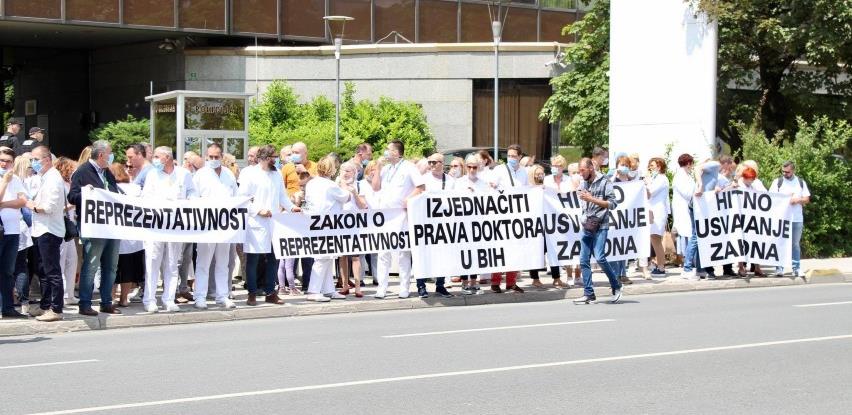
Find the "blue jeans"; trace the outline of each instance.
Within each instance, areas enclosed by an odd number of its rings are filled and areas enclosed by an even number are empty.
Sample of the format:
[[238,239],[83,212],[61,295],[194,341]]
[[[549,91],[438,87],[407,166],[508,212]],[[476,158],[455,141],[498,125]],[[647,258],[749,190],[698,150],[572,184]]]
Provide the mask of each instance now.
[[0,239],[0,308],[3,313],[13,312],[14,308],[13,291],[15,283],[15,275],[14,275],[19,239],[19,234],[13,234],[11,235],[3,235]]
[[80,289],[79,305],[80,309],[91,308],[94,286],[95,275],[99,268],[101,278],[100,289],[100,306],[107,306],[112,304],[112,289],[115,281],[118,258],[119,240],[95,238],[83,238],[83,261],[81,269],[79,285]]
[[246,253],[246,287],[249,294],[256,294],[258,290],[258,264],[262,256],[266,262],[264,268],[265,272],[264,291],[266,295],[274,293],[275,283],[277,279],[278,262],[273,253],[256,254]]
[[29,299],[30,281],[30,274],[28,268],[28,258],[29,252],[33,247],[18,251],[16,260],[14,273],[16,277],[15,289],[18,293],[19,298],[18,299],[21,304],[27,303]]
[[690,220],[693,225],[692,234],[689,239],[685,250],[683,272],[689,272],[693,271],[693,268],[700,268],[699,255],[697,245],[697,230],[694,224],[694,213],[692,208],[689,209],[690,216]]
[[[791,222],[792,234],[792,268],[795,275],[800,270],[801,248],[800,243],[802,235],[803,229],[803,222]],[[776,270],[779,274],[783,272],[783,267],[777,267]]]
[[601,229],[593,233],[583,230],[581,241],[580,264],[584,286],[584,294],[587,296],[594,296],[594,292],[590,259],[592,254],[594,254],[596,261],[607,277],[613,290],[620,289],[622,286],[609,263],[607,262],[604,251],[607,238],[608,229]]
[[611,264],[611,268],[612,268],[615,275],[619,277],[626,276],[627,266],[627,262],[628,261],[625,260],[621,261],[613,261]]

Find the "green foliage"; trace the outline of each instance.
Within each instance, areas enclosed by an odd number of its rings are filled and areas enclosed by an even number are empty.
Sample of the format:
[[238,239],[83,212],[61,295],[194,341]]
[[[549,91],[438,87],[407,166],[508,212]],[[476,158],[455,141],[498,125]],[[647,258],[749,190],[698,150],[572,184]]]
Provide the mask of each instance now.
[[568,71],[552,79],[553,93],[540,112],[540,118],[548,120],[552,123],[563,121],[562,133],[563,143],[582,147],[587,155],[593,147],[608,144],[609,86],[609,24],[610,0],[601,0],[595,2],[584,18],[563,28],[563,35],[573,35],[579,37],[578,41],[565,48],[563,62],[568,65]]
[[[812,121],[823,114],[835,119],[852,119],[852,107],[848,98],[852,90],[852,80],[849,76],[849,66],[852,61],[852,8],[849,0],[794,0],[776,1],[754,0],[686,0],[719,21],[718,115],[717,120],[719,134],[732,148],[738,149],[742,143],[737,122],[751,124],[754,120],[767,137],[774,137],[778,131],[787,130],[789,138],[793,138],[798,127],[798,120]],[[815,94],[819,89],[828,93]]]
[[802,241],[803,255],[821,257],[852,256],[852,192],[849,187],[852,182],[852,165],[839,154],[852,143],[852,126],[846,121],[833,121],[824,116],[810,122],[798,119],[799,128],[794,141],[788,140],[783,132],[768,140],[761,129],[754,125],[747,127],[743,124],[738,125],[743,140],[742,159],[754,159],[758,164],[760,178],[767,187],[779,177],[782,163],[791,159],[796,165],[796,174],[806,182],[811,193],[811,203],[804,207],[805,223]]
[[96,129],[89,133],[89,137],[92,142],[102,140],[109,142],[115,155],[115,161],[122,163],[126,160],[124,152],[125,147],[131,144],[146,142],[150,140],[150,127],[148,119],[137,119],[128,114],[126,119],[111,122],[106,124],[102,124]]
[[7,120],[13,116],[14,104],[14,86],[10,80],[4,82],[0,84],[3,88],[3,99],[0,106],[1,111],[2,115],[2,126],[5,127]]
[[278,80],[272,83],[258,102],[253,102],[249,112],[251,145],[273,144],[277,149],[301,140],[306,144],[313,160],[335,151],[345,159],[350,158],[358,144],[367,142],[378,148],[383,148],[387,142],[398,139],[404,143],[407,157],[422,156],[434,149],[435,143],[422,109],[415,103],[396,101],[383,97],[377,102],[355,99],[355,85],[347,81],[341,100],[340,146],[335,149],[335,104],[323,95],[301,105],[298,96],[286,82]]

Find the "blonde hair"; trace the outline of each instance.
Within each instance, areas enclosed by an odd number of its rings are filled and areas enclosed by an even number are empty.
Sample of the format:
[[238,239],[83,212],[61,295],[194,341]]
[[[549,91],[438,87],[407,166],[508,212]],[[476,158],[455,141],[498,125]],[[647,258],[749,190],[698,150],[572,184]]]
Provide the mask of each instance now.
[[90,160],[91,156],[92,148],[92,146],[87,146],[82,150],[77,162],[78,165],[81,165]]
[[338,163],[335,157],[334,157],[328,155],[321,158],[317,164],[317,174],[318,176],[331,179],[336,175],[338,168]]
[[[536,185],[543,185],[544,168],[538,164],[534,164],[529,170],[528,176],[530,182]],[[536,180],[537,174],[539,172],[541,172],[542,180],[540,181]]]
[[31,165],[31,160],[28,152],[15,158],[14,164],[13,166],[14,174],[21,179],[29,178],[30,174],[29,169]]
[[376,169],[377,169],[377,161],[373,160],[368,163],[364,169],[364,173],[363,175],[365,178],[374,174]]
[[551,158],[551,165],[562,165],[563,167],[567,167],[567,161],[561,154],[557,154]]

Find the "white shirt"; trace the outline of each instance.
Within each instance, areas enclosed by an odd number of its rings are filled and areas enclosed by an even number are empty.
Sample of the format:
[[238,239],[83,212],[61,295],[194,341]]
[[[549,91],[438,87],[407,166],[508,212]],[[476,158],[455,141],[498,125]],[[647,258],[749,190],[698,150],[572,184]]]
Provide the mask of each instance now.
[[[121,239],[119,246],[119,254],[128,254],[140,251],[144,248],[143,242],[135,240]],[[117,183],[118,188],[128,196],[137,197],[141,195],[142,187],[135,183]]]
[[553,174],[544,177],[543,186],[548,189],[551,189],[559,193],[564,193],[572,191],[577,189],[576,183],[568,175],[562,174],[560,179],[560,183],[557,185]]
[[687,173],[681,166],[676,172],[673,179],[673,196],[671,204],[674,222],[674,226],[677,230],[679,236],[690,237],[692,234],[692,223],[689,213],[689,204],[696,190],[696,183],[691,174]]
[[343,206],[350,198],[351,194],[342,188],[332,180],[318,176],[311,179],[305,186],[305,204],[304,209],[306,213],[313,214],[334,213],[344,211]]
[[453,190],[454,188],[456,179],[452,177],[445,173],[442,173],[442,177],[435,177],[432,172],[426,172],[422,177],[422,181],[425,186],[425,191],[430,191]]
[[[800,179],[795,175],[789,180],[782,177],[780,185],[778,184],[779,179],[774,179],[768,191],[786,194],[792,194],[795,198],[810,197],[811,195],[806,183],[803,179],[799,184]],[[803,223],[803,209],[802,204],[793,204],[791,207],[793,211],[792,222]]]
[[529,180],[526,168],[519,167],[517,170],[513,170],[504,164],[496,167],[492,171],[491,181],[495,184],[497,190],[506,190],[513,187],[527,187]]
[[145,178],[145,185],[142,192],[142,196],[170,200],[182,200],[197,197],[197,193],[193,185],[191,172],[179,166],[175,165],[173,170],[170,174],[156,169],[150,169]]
[[252,167],[242,170],[240,177],[240,184],[237,192],[237,196],[247,196],[252,198],[248,210],[249,215],[247,225],[246,239],[243,246],[246,253],[271,253],[271,223],[270,218],[258,216],[259,211],[268,210],[274,214],[279,213],[282,209],[292,210],[293,204],[288,197],[280,171],[276,170],[266,171],[259,167]]
[[757,191],[767,191],[767,189],[759,178],[755,178],[753,181],[751,186],[746,186],[744,183],[743,178],[739,178],[738,181],[740,187],[746,189]]
[[50,168],[47,172],[42,175],[42,180],[40,188],[34,200],[36,206],[39,212],[33,212],[33,220],[32,237],[39,237],[47,233],[62,238],[65,236],[65,226],[63,217],[65,212],[65,184],[59,172],[54,168]]
[[655,212],[655,218],[659,217],[663,215],[667,215],[671,213],[671,209],[668,196],[670,184],[666,174],[658,173],[655,178],[650,178],[653,176],[647,176],[647,189],[650,194],[649,201],[650,209]]
[[39,174],[34,174],[24,180],[24,186],[28,193],[28,198],[32,200],[38,192],[42,182],[42,178]]
[[456,180],[455,186],[455,190],[459,190],[462,191],[466,190],[475,193],[487,193],[493,191],[493,188],[483,179],[478,177],[475,181],[470,179],[470,175],[465,175]]
[[367,179],[363,179],[355,183],[356,190],[360,196],[364,197],[368,208],[374,209],[380,207],[380,196],[381,192],[375,192],[372,187],[371,183]]
[[[22,214],[20,208],[4,208],[0,210],[0,215],[5,231],[5,235],[13,235],[21,233]],[[13,175],[11,180],[7,186],[4,194],[2,200],[4,202],[12,201],[18,199],[20,195],[27,196],[27,192],[21,179]]]
[[226,198],[233,197],[237,191],[237,184],[236,179],[232,172],[228,169],[223,167],[220,170],[221,172],[217,174],[215,170],[206,166],[197,171],[193,176],[193,184],[200,198]]
[[414,164],[404,159],[392,165],[387,165],[383,167],[380,174],[381,182],[381,197],[378,205],[383,208],[404,207],[404,201],[418,186],[422,185],[422,176]]

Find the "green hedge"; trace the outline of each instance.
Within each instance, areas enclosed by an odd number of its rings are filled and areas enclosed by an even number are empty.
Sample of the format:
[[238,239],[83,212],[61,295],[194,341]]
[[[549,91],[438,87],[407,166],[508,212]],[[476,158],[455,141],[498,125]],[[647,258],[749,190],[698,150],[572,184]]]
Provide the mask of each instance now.
[[852,167],[843,155],[852,142],[852,126],[845,120],[833,120],[823,117],[810,122],[799,119],[800,128],[793,141],[782,132],[771,140],[767,139],[762,131],[754,126],[738,125],[743,138],[742,159],[754,159],[758,164],[760,178],[768,188],[779,175],[782,162],[792,160],[796,166],[796,174],[807,182],[811,195],[811,203],[805,206],[802,244],[803,256],[814,257],[852,256],[852,192],[849,187],[852,182]]
[[89,137],[92,142],[102,140],[109,142],[115,155],[115,161],[121,163],[125,162],[125,154],[124,150],[127,145],[146,142],[150,141],[150,128],[148,119],[137,119],[131,115],[127,115],[126,119],[102,124],[96,129],[90,132]]

